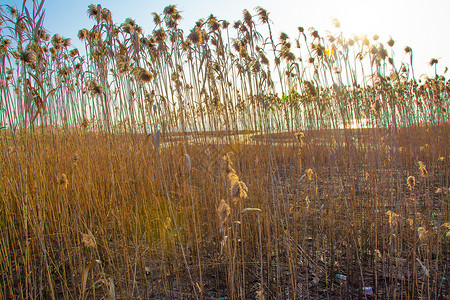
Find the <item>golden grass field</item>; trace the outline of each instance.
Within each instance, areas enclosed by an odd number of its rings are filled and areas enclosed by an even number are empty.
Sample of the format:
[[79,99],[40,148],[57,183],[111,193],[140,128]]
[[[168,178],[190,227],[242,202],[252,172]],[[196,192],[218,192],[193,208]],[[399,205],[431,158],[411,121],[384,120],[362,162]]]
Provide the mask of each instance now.
[[[231,25],[212,16],[198,22],[187,37],[177,27],[180,15],[175,6],[167,6],[162,14],[154,13],[155,28],[148,37],[132,19],[115,24],[108,9],[91,4],[87,12],[95,24],[91,30],[81,29],[78,37],[85,43],[86,57],[70,47],[70,40],[56,35],[50,39],[39,20],[44,10],[38,1],[27,3],[29,12],[3,5],[1,11],[2,26],[0,48],[1,67],[0,182],[0,299],[413,299],[449,299],[450,199],[450,82],[436,72],[433,77],[415,77],[412,65],[412,48],[404,48],[411,61],[394,61],[392,39],[385,46],[374,37],[345,37],[334,20],[335,33],[322,37],[316,30],[299,28],[299,38],[273,37],[267,11],[257,7],[255,16],[244,10],[243,20]],[[269,32],[265,38],[257,29],[262,27]]]

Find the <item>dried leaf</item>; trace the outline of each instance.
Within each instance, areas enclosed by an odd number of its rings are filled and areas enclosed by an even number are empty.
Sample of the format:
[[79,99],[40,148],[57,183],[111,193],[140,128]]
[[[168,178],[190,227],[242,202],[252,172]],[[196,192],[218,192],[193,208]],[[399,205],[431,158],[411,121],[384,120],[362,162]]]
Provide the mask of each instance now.
[[188,154],[185,153],[184,155],[186,163],[187,168],[190,173],[191,170],[191,160]]
[[85,297],[87,280],[88,274],[90,270],[94,265],[95,264],[101,264],[100,260],[93,260],[84,270],[82,276],[82,287],[81,292],[82,290],[82,295],[81,299],[86,299]]
[[261,212],[261,209],[257,208],[247,208],[243,209],[241,213],[250,211],[254,211]]

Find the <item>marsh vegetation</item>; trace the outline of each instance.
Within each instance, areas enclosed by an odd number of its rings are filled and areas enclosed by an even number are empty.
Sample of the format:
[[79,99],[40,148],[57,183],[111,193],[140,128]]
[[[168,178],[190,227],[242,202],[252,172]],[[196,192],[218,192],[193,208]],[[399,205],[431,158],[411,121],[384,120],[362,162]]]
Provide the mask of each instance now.
[[187,34],[177,26],[182,16],[175,6],[167,6],[162,13],[153,13],[154,26],[148,35],[132,18],[115,24],[108,9],[91,4],[87,11],[94,27],[78,31],[85,50],[74,49],[69,38],[48,34],[43,23],[44,2],[30,1],[22,8],[1,6],[0,57],[1,108],[0,115],[0,279],[1,298],[10,299],[134,299],[221,299],[376,298],[441,299],[449,295],[450,197],[450,82],[437,72],[438,59],[430,59],[431,77],[414,74],[412,48],[404,47],[394,60],[394,39],[382,43],[377,36],[344,36],[338,20],[332,20],[332,29],[323,35],[313,28],[298,28],[298,37],[273,34],[268,12],[258,6],[253,14],[245,9],[242,20],[231,24],[212,15],[198,21]]

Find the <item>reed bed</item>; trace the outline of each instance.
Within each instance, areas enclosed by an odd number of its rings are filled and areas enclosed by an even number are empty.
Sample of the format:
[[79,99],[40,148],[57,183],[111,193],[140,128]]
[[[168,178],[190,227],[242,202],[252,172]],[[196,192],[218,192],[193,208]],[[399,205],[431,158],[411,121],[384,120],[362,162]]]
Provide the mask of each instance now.
[[172,5],[153,15],[154,27],[148,35],[132,18],[114,24],[110,10],[91,4],[87,12],[94,24],[91,29],[81,29],[77,37],[85,43],[82,51],[71,47],[71,39],[47,34],[42,21],[44,2],[34,1],[19,9],[6,5],[1,6],[0,59],[1,106],[0,111],[0,226],[0,283],[1,299],[134,299],[244,299],[353,298],[378,299],[417,298],[442,299],[449,296],[450,196],[450,82],[437,72],[438,59],[430,59],[433,76],[416,76],[413,66],[413,49],[405,46],[402,61],[394,60],[394,39],[382,44],[376,36],[344,36],[338,20],[333,20],[333,28],[323,36],[313,28],[298,28],[298,37],[273,34],[268,12],[259,6],[253,15],[245,9],[242,20],[231,24],[212,15],[198,21],[188,34],[178,27],[182,14]]

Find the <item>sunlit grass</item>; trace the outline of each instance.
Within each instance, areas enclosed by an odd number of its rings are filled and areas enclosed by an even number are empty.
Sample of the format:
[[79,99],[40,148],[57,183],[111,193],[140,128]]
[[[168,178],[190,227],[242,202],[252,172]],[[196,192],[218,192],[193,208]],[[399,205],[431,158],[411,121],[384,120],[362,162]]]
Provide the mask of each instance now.
[[313,28],[298,28],[298,37],[273,36],[268,12],[257,7],[255,16],[245,9],[242,21],[230,23],[212,16],[199,20],[191,31],[185,33],[177,26],[181,17],[175,6],[167,6],[162,14],[153,13],[155,27],[148,36],[131,18],[120,24],[114,23],[108,10],[92,4],[87,10],[95,25],[78,33],[86,49],[72,49],[70,39],[48,35],[40,21],[43,11],[38,2],[28,3],[27,11],[2,5],[0,50],[1,66],[0,159],[1,290],[3,299],[110,298],[214,298],[244,299],[357,297],[396,298],[444,298],[448,293],[450,167],[449,82],[440,74],[418,78],[412,67],[413,49],[405,47],[405,61],[394,61],[394,39],[382,44],[377,37],[345,37],[338,20],[333,20],[333,29],[323,36]]

